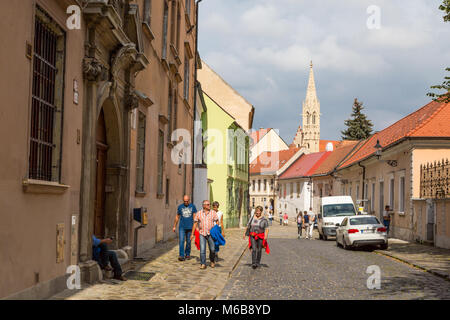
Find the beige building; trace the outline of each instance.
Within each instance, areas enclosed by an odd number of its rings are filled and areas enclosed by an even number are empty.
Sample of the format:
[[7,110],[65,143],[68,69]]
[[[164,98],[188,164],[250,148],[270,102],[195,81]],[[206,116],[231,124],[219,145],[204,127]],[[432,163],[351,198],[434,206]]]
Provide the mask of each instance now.
[[209,66],[202,60],[202,68],[198,70],[198,81],[201,83],[202,89],[207,95],[211,97],[234,118],[241,128],[249,134],[252,127],[255,109],[252,104],[245,99]]
[[79,30],[66,23],[69,16],[66,12],[68,5],[78,5],[80,1],[25,0],[0,3],[2,39],[10,49],[0,51],[2,76],[0,80],[2,145],[4,149],[0,172],[0,219],[0,297],[43,298],[65,288],[68,266],[77,265],[81,268],[83,281],[91,282],[99,278],[99,267],[92,260],[92,234],[102,237],[114,237],[113,249],[122,248],[121,257],[128,258],[133,254],[134,230],[139,224],[133,220],[133,209],[143,207],[148,209],[148,226],[139,231],[137,243],[138,253],[160,241],[175,236],[171,230],[176,211],[184,193],[192,193],[192,165],[183,163],[179,164],[173,158],[191,159],[190,144],[182,152],[177,143],[182,133],[172,135],[173,129],[182,128],[192,133],[194,108],[195,38],[196,13],[194,1],[111,0],[107,1],[87,1],[81,10]]
[[[426,210],[417,210],[421,205],[415,203],[423,201],[420,192],[421,166],[434,161],[440,161],[450,157],[450,128],[447,123],[450,116],[450,104],[432,102],[385,129],[376,133],[361,143],[338,167],[334,175],[341,186],[333,188],[333,194],[351,195],[356,203],[360,203],[366,211],[381,218],[385,204],[389,205],[393,211],[391,223],[391,236],[408,240],[432,241],[437,244],[436,240],[426,233]],[[433,232],[437,226],[435,216],[427,218],[432,225],[427,233]],[[448,248],[448,239],[441,238],[441,243],[445,243]],[[440,226],[446,230],[447,226]]]
[[261,128],[258,130],[254,130],[251,134],[252,143],[250,153],[251,151],[249,162],[253,162],[261,153],[266,152],[276,152],[289,149],[289,147],[283,139],[279,136],[278,130],[270,128]]

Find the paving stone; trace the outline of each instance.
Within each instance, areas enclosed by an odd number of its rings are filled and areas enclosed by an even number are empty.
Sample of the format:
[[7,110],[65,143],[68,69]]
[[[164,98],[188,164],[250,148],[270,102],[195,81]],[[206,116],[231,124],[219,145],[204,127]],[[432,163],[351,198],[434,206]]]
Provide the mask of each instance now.
[[133,261],[129,264],[133,270],[144,272],[153,272],[157,274],[147,282],[130,280],[124,282],[118,281],[114,283],[107,281],[84,287],[80,290],[73,291],[66,290],[49,299],[91,300],[118,299],[185,299],[215,299],[222,289],[234,266],[241,255],[246,245],[246,240],[242,240],[243,229],[228,229],[226,235],[227,245],[221,249],[219,254],[220,260],[216,268],[209,268],[209,262],[206,270],[200,270],[200,259],[199,252],[193,244],[191,255],[193,259],[182,262],[178,261],[178,242],[173,240],[165,243],[159,243],[152,249],[141,254],[144,261]]

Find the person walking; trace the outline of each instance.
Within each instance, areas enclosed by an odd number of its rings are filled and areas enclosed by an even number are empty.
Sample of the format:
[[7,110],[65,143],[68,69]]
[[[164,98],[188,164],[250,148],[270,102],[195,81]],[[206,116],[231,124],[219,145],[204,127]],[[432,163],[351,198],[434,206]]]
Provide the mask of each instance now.
[[286,227],[288,224],[288,216],[286,212],[283,217],[283,223]]
[[193,217],[197,210],[194,204],[190,204],[190,198],[187,194],[183,198],[183,203],[178,207],[173,228],[173,232],[176,232],[176,227],[179,221],[179,254],[178,261],[190,260],[191,244],[191,238],[193,223]]
[[[220,228],[221,233],[224,238],[225,238],[223,220],[223,212],[219,210],[219,206],[220,206],[219,202],[215,201],[214,201],[212,205],[213,209],[216,213],[218,217],[219,221],[214,223],[216,224],[214,225],[218,225]],[[218,262],[219,259],[218,254],[218,247],[216,247],[215,250],[215,262]]]
[[280,225],[282,225],[283,221],[283,213],[280,211],[279,215]]
[[269,222],[269,226],[272,226],[273,220],[273,213],[271,209],[269,212],[268,218]]
[[255,269],[260,266],[262,250],[263,246],[268,254],[270,251],[267,242],[268,237],[269,227],[267,219],[262,215],[264,209],[260,206],[258,206],[255,211],[255,215],[251,218],[247,226],[247,230],[243,237],[249,236],[249,247],[252,251],[252,268]]
[[297,219],[298,235],[298,239],[300,239],[302,234],[303,222],[303,215],[301,211],[300,211],[297,216],[296,219]]
[[390,224],[392,211],[390,210],[390,206],[386,204],[385,209],[383,212],[383,223],[387,230],[387,234],[389,235]]
[[215,244],[210,232],[211,230],[219,220],[217,214],[214,210],[210,210],[210,202],[207,200],[203,200],[203,209],[195,214],[193,227],[192,232],[190,239],[192,240],[194,236],[196,230],[199,229],[200,239],[200,269],[206,269],[206,243],[208,243],[209,250],[210,254],[209,256],[210,260],[210,267],[213,268],[215,267]]
[[308,239],[309,221],[309,217],[306,210],[305,212],[304,210],[303,219],[303,227],[305,230],[305,239]]
[[313,213],[311,206],[309,209],[309,212],[307,213],[309,221],[308,234],[308,239],[313,239],[312,237],[313,233],[314,225],[316,218],[316,216],[314,212]]

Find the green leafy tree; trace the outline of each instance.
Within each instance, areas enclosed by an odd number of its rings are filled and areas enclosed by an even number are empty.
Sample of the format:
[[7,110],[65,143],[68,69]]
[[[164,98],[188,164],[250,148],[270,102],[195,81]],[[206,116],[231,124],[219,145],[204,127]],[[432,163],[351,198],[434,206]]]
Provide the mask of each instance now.
[[[437,85],[431,86],[431,89],[445,90],[444,93],[429,93],[426,95],[432,97],[434,101],[437,101],[450,102],[450,76],[445,76],[444,81],[441,85]],[[450,21],[450,0],[444,0],[442,4],[438,8],[446,13],[443,17],[445,23]],[[450,68],[446,68],[446,72],[450,72]]]
[[351,119],[345,120],[345,124],[348,129],[341,131],[343,141],[344,140],[360,140],[368,138],[372,132],[373,125],[371,121],[367,119],[366,115],[361,111],[364,109],[361,102],[359,102],[355,97],[354,103],[352,109]]

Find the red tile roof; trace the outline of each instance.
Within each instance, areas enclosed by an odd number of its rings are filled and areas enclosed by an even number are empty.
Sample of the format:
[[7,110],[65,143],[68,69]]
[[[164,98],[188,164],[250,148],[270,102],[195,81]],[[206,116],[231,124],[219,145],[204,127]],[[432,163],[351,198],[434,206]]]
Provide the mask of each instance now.
[[330,143],[333,145],[333,150],[335,150],[337,146],[340,142],[341,141],[327,140],[320,140],[319,143],[319,152],[322,152],[327,151],[326,148],[327,144]]
[[261,128],[261,129],[256,131],[252,131],[251,135],[250,136],[253,140],[253,144],[249,147],[251,147],[257,144],[272,128]]
[[332,151],[329,155],[312,173],[312,175],[325,175],[331,173],[351,152],[360,142],[358,141],[352,141],[350,142],[346,142],[345,145],[338,147]]
[[318,153],[305,154],[295,161],[285,172],[280,175],[279,179],[286,179],[302,177],[307,177],[311,175],[321,164],[332,152],[316,152]]
[[266,174],[274,172],[278,170],[301,149],[295,147],[287,149],[276,152],[264,152],[259,155],[250,165],[250,174],[257,174],[266,173]]
[[392,125],[376,133],[364,141],[359,149],[343,163],[338,168],[343,168],[349,166],[370,156],[376,152],[375,145],[378,139],[383,149],[388,147],[406,137],[445,137],[450,138],[450,103],[435,102],[433,101],[416,111],[401,119]]

